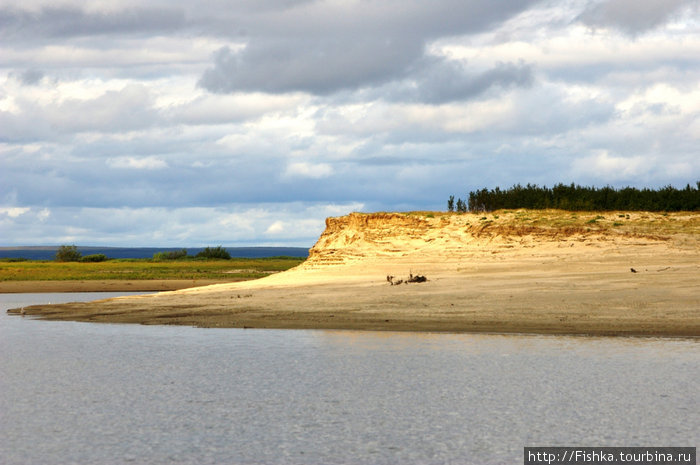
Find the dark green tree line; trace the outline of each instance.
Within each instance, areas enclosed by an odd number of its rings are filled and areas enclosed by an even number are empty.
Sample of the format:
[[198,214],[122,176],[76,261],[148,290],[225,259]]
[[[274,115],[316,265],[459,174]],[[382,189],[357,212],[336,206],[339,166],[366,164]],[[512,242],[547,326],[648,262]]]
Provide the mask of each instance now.
[[[491,189],[484,188],[469,193],[467,200],[456,199],[456,211],[470,211],[474,212],[524,208],[531,209],[557,209],[579,211],[612,211],[617,210],[640,211],[700,211],[700,180],[695,186],[687,185],[683,190],[670,186],[657,189],[627,187],[619,189],[608,186],[601,188],[583,186],[572,184],[568,185],[558,184],[551,188],[528,184],[524,186],[518,184],[503,190],[498,187]],[[448,211],[454,211],[455,206],[454,195],[448,202]]]

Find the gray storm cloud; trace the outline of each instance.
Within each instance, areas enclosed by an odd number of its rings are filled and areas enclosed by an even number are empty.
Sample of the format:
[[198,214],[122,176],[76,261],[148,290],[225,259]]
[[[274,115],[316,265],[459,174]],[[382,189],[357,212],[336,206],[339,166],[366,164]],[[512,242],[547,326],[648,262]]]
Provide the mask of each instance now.
[[302,40],[267,41],[249,45],[244,51],[237,53],[225,47],[217,52],[214,67],[207,70],[200,79],[200,85],[210,91],[220,93],[240,91],[260,91],[274,93],[301,91],[322,95],[345,89],[355,89],[363,86],[380,84],[396,77],[405,75],[407,68],[421,53],[420,44],[400,43],[386,39],[358,39],[354,41],[330,41],[334,43],[319,44],[314,41]]
[[[437,38],[477,32],[505,20],[534,3],[530,1],[502,1],[471,0],[465,2],[449,1],[432,4],[421,2],[384,2],[363,4],[350,12],[341,7],[329,7],[313,3],[304,8],[288,10],[265,20],[248,24],[247,44],[241,51],[223,47],[215,54],[213,66],[203,72],[199,85],[212,92],[260,91],[274,93],[302,91],[318,95],[326,95],[337,91],[357,89],[409,78],[416,72],[420,80],[444,70],[449,73],[449,78],[460,80],[455,69],[447,69],[443,62],[426,59],[426,45]],[[467,94],[480,86],[488,87],[491,83],[479,83],[473,80],[465,83],[451,83],[447,92]],[[504,75],[511,71],[501,67],[476,79],[504,82]]]
[[40,40],[46,38],[64,38],[99,35],[165,32],[180,29],[185,25],[185,17],[182,9],[170,8],[130,8],[118,11],[92,12],[73,6],[46,6],[35,11],[16,8],[0,8],[0,38],[7,40]]
[[42,71],[35,69],[28,69],[21,73],[19,76],[20,81],[25,85],[34,85],[40,82],[44,75]]
[[598,3],[592,3],[580,14],[579,19],[587,25],[595,27],[612,27],[630,34],[637,34],[664,24],[676,14],[687,8],[697,10],[699,4],[698,0],[606,0]]
[[421,67],[409,76],[404,82],[391,84],[377,93],[377,98],[385,98],[389,100],[439,104],[456,101],[461,101],[476,97],[493,88],[506,89],[512,87],[529,87],[533,82],[534,78],[532,66],[524,63],[499,63],[489,69],[481,71],[472,71],[463,63],[442,58],[425,59]]

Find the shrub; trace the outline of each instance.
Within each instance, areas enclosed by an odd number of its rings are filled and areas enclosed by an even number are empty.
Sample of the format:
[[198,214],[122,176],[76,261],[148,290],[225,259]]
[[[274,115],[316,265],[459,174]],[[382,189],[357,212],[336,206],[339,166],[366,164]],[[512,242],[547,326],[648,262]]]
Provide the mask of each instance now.
[[79,261],[82,262],[102,262],[108,260],[107,256],[103,254],[93,254],[81,257]]
[[214,259],[232,259],[229,253],[226,249],[221,246],[218,246],[214,248],[207,247],[196,255],[197,258]]
[[55,256],[55,260],[61,262],[75,262],[81,260],[81,253],[77,250],[77,246],[73,245],[61,245],[58,250]]
[[177,251],[158,252],[153,255],[153,260],[175,260],[185,258],[188,254],[186,248],[181,250]]

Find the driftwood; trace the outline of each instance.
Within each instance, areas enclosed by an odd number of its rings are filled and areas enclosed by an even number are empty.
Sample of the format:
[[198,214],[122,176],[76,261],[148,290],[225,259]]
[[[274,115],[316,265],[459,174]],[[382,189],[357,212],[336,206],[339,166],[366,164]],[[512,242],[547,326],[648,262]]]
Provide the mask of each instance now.
[[391,285],[395,285],[413,283],[422,283],[427,281],[426,277],[422,275],[414,275],[410,273],[408,278],[404,280],[402,279],[395,280],[395,277],[392,275],[387,275],[386,279]]
[[419,283],[426,282],[427,280],[427,278],[425,276],[421,275],[415,275],[415,276],[411,274],[408,281],[406,282]]

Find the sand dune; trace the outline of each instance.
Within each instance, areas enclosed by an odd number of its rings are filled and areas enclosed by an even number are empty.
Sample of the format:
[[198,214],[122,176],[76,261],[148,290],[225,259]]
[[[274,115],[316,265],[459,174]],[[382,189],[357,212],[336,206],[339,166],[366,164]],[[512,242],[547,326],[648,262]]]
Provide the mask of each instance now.
[[[662,214],[639,212],[584,213],[520,210],[485,214],[395,213],[354,214],[326,220],[326,229],[310,252],[309,260],[294,269],[254,281],[214,285],[144,296],[121,298],[89,303],[30,307],[24,312],[53,319],[154,324],[179,324],[214,327],[321,328],[388,330],[517,332],[571,334],[700,336],[700,213]],[[404,280],[413,275],[427,276],[427,282],[391,285],[386,276]]]

